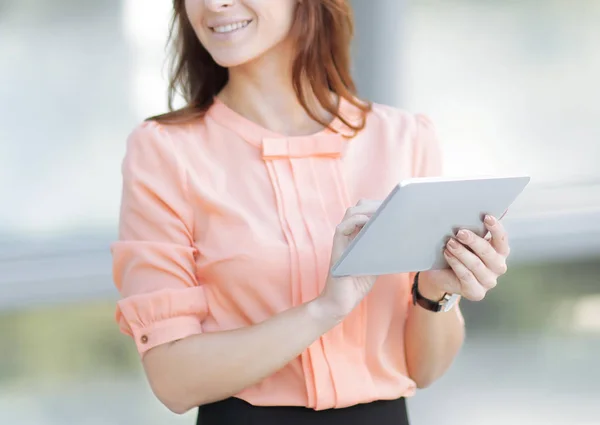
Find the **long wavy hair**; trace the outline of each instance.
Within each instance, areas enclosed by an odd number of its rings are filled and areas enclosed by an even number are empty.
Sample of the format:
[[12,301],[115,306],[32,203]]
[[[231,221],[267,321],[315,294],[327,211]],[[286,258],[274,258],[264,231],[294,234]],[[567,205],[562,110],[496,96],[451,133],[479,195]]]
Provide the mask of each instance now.
[[[367,113],[371,108],[371,104],[357,98],[356,88],[350,72],[350,47],[354,29],[352,10],[348,0],[304,0],[298,3],[290,35],[294,40],[296,48],[296,55],[293,61],[292,78],[293,86],[298,100],[311,118],[325,127],[329,125],[309,105],[308,93],[313,93],[319,103],[324,110],[341,121],[355,133],[364,128]],[[173,0],[173,15],[170,28],[168,45],[170,49],[170,69],[168,93],[168,106],[170,112],[149,118],[165,124],[183,122],[202,117],[212,104],[215,96],[221,91],[228,81],[228,70],[215,62],[209,53],[201,44],[188,18],[185,8],[185,0]],[[341,97],[358,108],[362,115],[360,122],[353,122],[340,115],[338,101]],[[174,101],[178,94],[185,100],[185,106],[180,109],[174,109]],[[311,91],[304,86],[307,82],[311,87]]]

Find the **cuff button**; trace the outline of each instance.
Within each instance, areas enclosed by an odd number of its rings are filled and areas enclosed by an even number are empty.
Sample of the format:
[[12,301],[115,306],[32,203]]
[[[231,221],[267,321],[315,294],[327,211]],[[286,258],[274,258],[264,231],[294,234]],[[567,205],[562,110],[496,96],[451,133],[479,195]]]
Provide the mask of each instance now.
[[146,344],[148,341],[148,336],[146,335],[142,335],[140,339],[141,341],[141,343]]

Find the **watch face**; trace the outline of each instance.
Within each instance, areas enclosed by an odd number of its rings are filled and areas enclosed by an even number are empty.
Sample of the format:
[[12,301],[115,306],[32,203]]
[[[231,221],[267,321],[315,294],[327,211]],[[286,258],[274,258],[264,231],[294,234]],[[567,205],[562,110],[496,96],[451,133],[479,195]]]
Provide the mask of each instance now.
[[459,298],[459,296],[458,294],[454,294],[449,296],[444,304],[442,311],[445,312],[446,312],[453,308],[454,304],[455,305]]

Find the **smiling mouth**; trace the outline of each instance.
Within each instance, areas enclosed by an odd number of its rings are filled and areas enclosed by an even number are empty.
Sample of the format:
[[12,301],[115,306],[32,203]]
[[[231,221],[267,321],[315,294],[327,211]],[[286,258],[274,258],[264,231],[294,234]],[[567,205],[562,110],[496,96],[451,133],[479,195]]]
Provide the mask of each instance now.
[[242,21],[231,24],[221,26],[213,27],[209,28],[213,31],[211,32],[222,34],[231,33],[242,29],[248,26],[252,21],[250,20],[246,20]]

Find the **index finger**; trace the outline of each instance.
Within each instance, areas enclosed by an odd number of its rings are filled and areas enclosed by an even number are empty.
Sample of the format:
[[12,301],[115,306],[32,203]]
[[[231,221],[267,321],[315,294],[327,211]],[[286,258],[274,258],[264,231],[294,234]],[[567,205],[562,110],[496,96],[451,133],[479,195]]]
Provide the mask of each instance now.
[[504,256],[508,256],[510,252],[509,242],[507,233],[504,226],[499,220],[492,216],[486,216],[484,222],[485,226],[489,231],[491,235],[490,243],[498,253]]
[[358,203],[355,206],[348,208],[344,217],[345,219],[353,216],[358,214],[372,216],[381,204],[381,202],[373,201],[363,201]]

